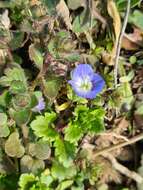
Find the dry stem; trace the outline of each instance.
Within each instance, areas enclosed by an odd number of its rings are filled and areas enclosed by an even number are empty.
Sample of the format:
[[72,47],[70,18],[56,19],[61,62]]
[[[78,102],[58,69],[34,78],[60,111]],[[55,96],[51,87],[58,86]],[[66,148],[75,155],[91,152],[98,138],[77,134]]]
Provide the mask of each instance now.
[[114,70],[114,74],[115,88],[117,88],[117,81],[118,71],[119,59],[120,51],[121,47],[122,39],[124,35],[128,20],[130,9],[131,0],[128,0],[127,3],[127,7],[124,19],[123,25],[121,30],[120,33],[119,37],[117,41],[116,50],[115,63]]
[[95,145],[90,144],[88,143],[84,143],[82,146],[82,148],[87,149],[89,149],[95,152],[93,153],[92,157],[96,158],[96,157],[105,153],[107,153],[123,147],[134,143],[143,139],[143,132],[142,134],[135,136],[127,141],[116,144],[109,147],[107,147],[97,151],[95,151]]

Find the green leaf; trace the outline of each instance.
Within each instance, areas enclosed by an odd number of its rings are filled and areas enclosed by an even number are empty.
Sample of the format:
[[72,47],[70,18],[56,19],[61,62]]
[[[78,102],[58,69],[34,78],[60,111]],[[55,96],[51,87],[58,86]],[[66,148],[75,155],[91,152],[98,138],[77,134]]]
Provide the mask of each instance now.
[[80,105],[76,107],[74,111],[74,119],[71,121],[70,122],[68,126],[65,130],[65,139],[68,141],[76,143],[84,134],[89,133],[94,133],[96,134],[101,132],[104,131],[104,117],[105,113],[104,109],[100,107],[95,109],[90,109],[87,107],[83,105]]
[[37,181],[35,176],[32,174],[22,174],[20,177],[19,183],[20,189],[21,190],[27,190],[31,188]]
[[65,179],[69,179],[75,176],[77,172],[75,167],[74,165],[70,167],[66,168],[61,164],[55,161],[54,160],[51,171],[52,176],[56,179],[60,179],[58,180],[61,181]]
[[32,169],[31,167],[31,169],[32,173],[36,173],[36,174],[40,171],[41,171],[45,168],[45,164],[43,160],[35,159],[33,159]]
[[87,114],[87,113],[89,110],[89,108],[84,105],[77,105],[79,106],[75,107],[74,113],[75,119],[75,121],[80,120],[85,120],[83,119]]
[[[130,84],[131,83],[125,82],[123,83],[121,83],[121,84],[117,89],[116,93],[120,96],[119,103],[118,107],[120,107],[120,105],[122,105],[125,103],[126,104],[130,106],[131,106],[134,100],[133,94],[132,91]],[[117,104],[118,99],[117,101],[117,98],[115,100]]]
[[37,116],[35,120],[33,121],[32,122],[30,125],[34,132],[37,137],[42,137],[46,140],[47,138],[47,140],[51,140],[53,141],[58,135],[58,134],[55,129],[54,130],[52,123],[53,125],[53,123],[56,118],[56,113],[52,112],[50,113],[46,112],[45,115],[46,116]]
[[87,116],[84,124],[86,127],[86,124],[89,131],[90,132],[94,133],[98,133],[103,132],[105,128],[104,127],[104,119],[105,113],[104,109],[100,108],[96,109],[94,111],[94,109],[90,111],[89,112],[88,116]]
[[26,108],[27,109],[23,109],[16,111],[15,110],[11,108],[9,111],[12,118],[16,121],[17,125],[21,126],[19,125],[24,124],[25,124],[29,121],[30,117],[30,110]]
[[55,37],[51,38],[48,44],[48,49],[50,54],[55,58],[57,58],[58,57],[59,59],[59,55],[62,59],[63,57],[62,55],[64,54],[65,56],[65,52],[68,53],[66,52],[72,53],[76,46],[75,43],[71,40],[70,33],[66,31],[63,30],[63,31],[58,32]]
[[[91,26],[90,18],[89,13],[90,13],[89,11],[87,15],[87,9],[84,9],[80,15],[76,16],[73,22],[73,29],[72,27],[73,32],[78,33],[82,33],[88,31]],[[94,19],[93,26],[97,25],[96,24],[96,21]]]
[[62,41],[62,40],[67,39],[70,37],[70,33],[68,31],[64,31],[64,29],[62,32],[62,30],[58,32],[56,37],[60,38],[58,39]]
[[74,52],[76,53],[73,52],[71,53],[66,53],[62,55],[61,53],[60,56],[61,57],[65,57],[63,58],[70,62],[79,62],[81,58],[79,54],[77,53],[79,52]]
[[3,176],[1,172],[0,179],[0,184],[1,190],[16,190],[17,188],[18,181],[19,179],[19,175],[16,173],[15,173],[4,175]]
[[59,78],[54,77],[56,78],[51,77],[53,78],[48,78],[45,82],[44,87],[45,87],[44,91],[45,89],[45,95],[50,99],[54,99],[57,95],[61,85],[61,79]]
[[42,53],[38,47],[37,47],[33,44],[32,43],[29,47],[29,56],[32,61],[34,61],[35,64],[38,69],[39,67],[40,71],[43,67],[43,58],[44,60]]
[[33,108],[38,104],[38,98],[35,94],[35,92],[31,97],[30,107]]
[[15,81],[12,81],[11,84],[10,89],[9,89],[12,94],[26,93],[24,92],[27,90],[25,86],[22,81],[17,81],[19,80]]
[[2,126],[6,124],[7,124],[7,115],[4,113],[0,113],[0,126]]
[[70,141],[68,142],[74,143],[78,142],[78,139],[79,141],[84,134],[84,131],[83,130],[81,126],[80,128],[79,124],[78,126],[76,122],[71,122],[68,124],[68,128],[67,126],[64,131],[65,133],[65,140]]
[[75,152],[75,146],[72,144],[66,141],[64,141],[59,138],[58,137],[55,141],[54,145],[55,147],[55,154],[58,158],[60,163],[62,163],[65,167],[69,167],[73,162],[73,160]]
[[20,163],[21,171],[25,173],[31,171],[33,163],[33,158],[32,157],[28,155],[25,155],[21,158]]
[[58,186],[56,189],[57,190],[64,190],[68,188],[73,184],[73,180],[65,180],[67,181],[62,181]]
[[17,95],[13,96],[12,100],[13,106],[15,109],[15,110],[19,110],[18,111],[22,109],[30,108],[30,105],[31,99],[30,95],[26,93],[27,94],[24,93],[22,94],[15,94]]
[[133,70],[131,70],[128,74],[127,76],[120,77],[120,82],[124,83],[125,82],[129,82],[134,78],[135,74]]
[[34,144],[35,143],[31,143],[29,146],[29,152],[33,157],[34,155],[37,159],[44,160],[45,160],[49,158],[51,153],[50,147],[48,142],[44,141],[39,141]]
[[143,30],[143,13],[141,11],[137,10],[136,9],[130,17],[130,20],[128,21],[130,21],[136,26]]
[[74,187],[76,186],[72,186],[71,190],[84,190],[84,189],[83,185],[82,187],[76,187],[78,186]]
[[47,186],[45,187],[49,187],[49,186],[54,180],[52,176],[51,177],[49,169],[47,169],[41,174],[40,179],[41,183],[45,185]]
[[7,90],[6,91],[2,91],[4,92],[0,95],[0,106],[7,107],[10,102],[11,98],[11,96]]
[[20,164],[21,164],[21,168],[22,172],[30,172],[30,171],[34,173],[36,173],[44,169],[45,165],[45,163],[41,160],[32,158],[32,157],[28,155],[24,155],[21,159]]
[[49,0],[42,0],[43,4],[45,4],[46,8],[47,8],[48,12],[50,15],[54,14],[54,13],[56,9],[56,5],[58,4],[59,0],[51,0],[53,1]]
[[20,81],[22,82],[24,87],[27,89],[27,82],[24,71],[20,68],[15,68],[11,69],[9,68],[5,70],[5,74],[6,76],[1,77],[0,80],[0,85],[8,87],[9,86],[11,86],[12,82],[15,81]]
[[135,64],[137,61],[137,57],[134,55],[133,55],[129,57],[129,61],[131,64]]
[[19,158],[23,156],[25,151],[24,147],[23,147],[19,138],[19,134],[17,132],[13,132],[9,137],[6,142],[5,145],[5,151],[7,155],[11,157],[15,157]]
[[12,50],[17,50],[15,49],[20,48],[24,40],[24,32],[14,31],[12,35],[13,35],[11,40],[9,44],[9,45]]
[[7,125],[6,124],[2,126],[0,126],[0,137],[7,137],[10,133],[10,131]]
[[[117,8],[118,6],[119,11],[123,11],[126,7],[127,3],[125,0],[116,0]],[[137,5],[142,1],[138,0],[131,0],[131,8],[135,7]]]

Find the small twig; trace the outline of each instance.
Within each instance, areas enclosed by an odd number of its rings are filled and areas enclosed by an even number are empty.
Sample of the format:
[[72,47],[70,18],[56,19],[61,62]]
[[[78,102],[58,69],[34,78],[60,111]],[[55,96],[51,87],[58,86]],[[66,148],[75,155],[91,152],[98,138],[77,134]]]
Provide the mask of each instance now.
[[95,151],[95,145],[89,144],[90,143],[85,143],[83,146],[83,148],[87,148],[87,147],[93,150],[94,151],[93,156],[94,158],[105,153],[107,153],[123,147],[134,143],[143,139],[143,132],[142,134],[132,137],[134,138],[128,139],[128,141],[116,144],[111,146],[112,147],[107,147],[97,151]]
[[114,132],[108,132],[106,133],[101,133],[100,136],[112,136],[118,139],[121,139],[128,142],[129,141],[127,137],[117,134]]
[[22,42],[21,47],[22,47],[26,44],[29,39],[30,35],[30,33],[28,34],[27,35],[24,41]]
[[95,18],[101,22],[104,26],[104,28],[107,24],[107,22],[105,18],[101,15],[100,14],[95,6],[94,5],[93,12],[94,13],[92,13]]
[[121,30],[120,33],[119,37],[117,41],[116,50],[115,61],[114,72],[114,76],[115,88],[117,88],[118,80],[117,81],[118,71],[119,59],[120,51],[121,47],[122,39],[124,35],[128,20],[130,9],[131,0],[128,0],[127,3],[127,7],[124,19],[123,25]]
[[101,155],[106,158],[111,162],[113,167],[118,171],[124,175],[134,180],[138,183],[142,183],[143,182],[143,178],[137,173],[133,171],[131,171],[127,168],[119,163],[117,161],[113,155],[109,153],[105,153]]

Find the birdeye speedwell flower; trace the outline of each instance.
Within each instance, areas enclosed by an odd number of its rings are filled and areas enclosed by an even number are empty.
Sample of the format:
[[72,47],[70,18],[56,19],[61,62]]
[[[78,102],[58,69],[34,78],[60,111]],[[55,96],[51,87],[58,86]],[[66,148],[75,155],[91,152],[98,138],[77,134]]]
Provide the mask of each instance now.
[[38,104],[31,110],[35,112],[40,112],[45,109],[45,103],[43,97],[41,97],[40,99],[39,97]]
[[40,113],[43,109],[44,111],[46,104],[45,106],[45,102],[41,92],[37,91],[35,91],[35,95],[38,101],[37,105],[33,108],[32,109],[33,112],[39,112]]
[[92,67],[88,64],[79,64],[72,72],[72,78],[69,82],[68,80],[69,83],[72,87],[76,94],[81,97],[89,99],[94,99],[98,93],[100,93],[105,85],[105,82],[103,78],[98,74],[93,71]]

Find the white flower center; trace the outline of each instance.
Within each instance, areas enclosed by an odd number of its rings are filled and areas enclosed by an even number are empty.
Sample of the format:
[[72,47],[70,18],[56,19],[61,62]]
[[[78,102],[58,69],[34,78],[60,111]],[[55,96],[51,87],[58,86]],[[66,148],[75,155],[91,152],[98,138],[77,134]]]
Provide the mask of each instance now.
[[82,91],[87,92],[91,90],[92,88],[92,82],[91,82],[89,77],[87,76],[83,78],[78,78],[76,84],[79,90]]

